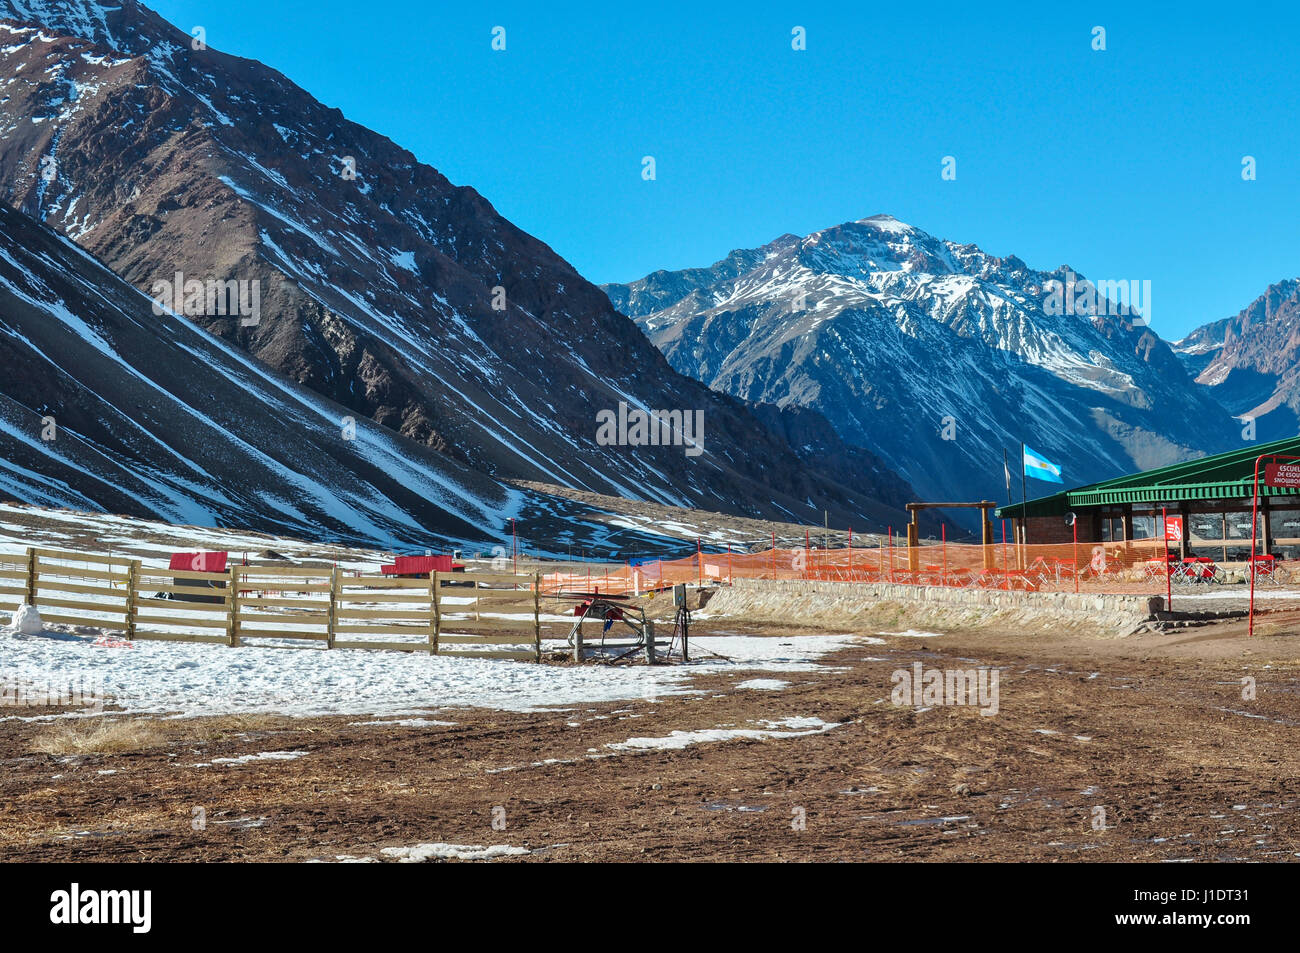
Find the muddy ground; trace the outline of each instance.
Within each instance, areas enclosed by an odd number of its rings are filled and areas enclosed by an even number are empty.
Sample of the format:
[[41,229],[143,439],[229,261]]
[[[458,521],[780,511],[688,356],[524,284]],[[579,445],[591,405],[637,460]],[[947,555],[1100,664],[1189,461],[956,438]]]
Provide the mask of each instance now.
[[[816,671],[771,676],[750,671],[696,677],[691,695],[527,713],[443,709],[427,716],[453,726],[361,725],[357,716],[300,720],[263,716],[176,720],[132,718],[120,751],[72,754],[48,723],[0,720],[0,860],[208,861],[380,859],[382,849],[433,843],[527,848],[522,861],[765,860],[955,861],[976,860],[1294,860],[1300,856],[1300,745],[1300,613],[1276,613],[1247,641],[1243,622],[1130,638],[964,630],[932,638],[891,637],[829,656]],[[891,704],[891,674],[916,662],[935,669],[1000,668],[998,713],[987,717],[976,707],[936,705],[920,711]],[[702,742],[677,750],[609,748],[628,739],[731,726],[751,729],[784,718],[819,718],[835,727],[794,737]],[[769,676],[790,682],[784,691],[737,689],[738,682]],[[292,760],[214,761],[271,751],[307,752]],[[1256,698],[1244,701],[1242,678],[1255,679]]]

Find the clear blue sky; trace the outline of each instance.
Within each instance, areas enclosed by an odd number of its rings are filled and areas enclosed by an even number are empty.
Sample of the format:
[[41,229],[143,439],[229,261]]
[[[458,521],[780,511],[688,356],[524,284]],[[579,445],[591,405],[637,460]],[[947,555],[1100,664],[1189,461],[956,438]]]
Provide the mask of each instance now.
[[[1152,280],[1154,328],[1171,340],[1206,321],[1237,313],[1274,281],[1300,275],[1300,87],[1295,46],[1300,14],[1287,6],[1184,4],[1137,11],[1132,4],[845,3],[563,3],[274,0],[145,0],[184,30],[202,24],[212,47],[266,62],[348,117],[393,138],[457,183],[474,186],[514,223],[543,239],[594,282],[633,280],[652,270],[709,264],[729,251],[884,211],[935,234],[1048,268],[1067,263],[1093,278]],[[1242,181],[1242,156],[1257,158],[1258,180]],[[940,180],[944,155],[957,157],[957,180]],[[807,29],[807,51],[791,51],[791,28]],[[641,180],[643,155],[656,157],[657,181]],[[491,29],[505,26],[507,50],[491,51]],[[1105,53],[1090,49],[1095,25],[1107,28]]]

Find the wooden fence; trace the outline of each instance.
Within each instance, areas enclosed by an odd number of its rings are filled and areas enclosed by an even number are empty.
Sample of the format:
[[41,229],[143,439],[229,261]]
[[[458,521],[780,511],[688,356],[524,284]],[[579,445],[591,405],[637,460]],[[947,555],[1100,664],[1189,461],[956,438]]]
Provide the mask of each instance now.
[[[540,605],[540,577],[477,572],[473,573],[432,573],[433,638],[435,650],[441,654],[486,657],[519,658],[530,653],[540,660],[542,629]],[[503,603],[518,601],[520,580],[524,580],[531,593],[532,618],[517,618],[524,613],[505,613]]]
[[38,608],[44,621],[109,630],[130,639],[217,643],[234,647],[245,644],[408,651],[469,657],[540,660],[542,631],[539,576],[502,573],[434,573],[420,579],[346,574],[334,567],[232,566],[224,573],[142,567],[140,560],[31,548],[23,555],[0,554],[0,607],[12,609],[26,602]]

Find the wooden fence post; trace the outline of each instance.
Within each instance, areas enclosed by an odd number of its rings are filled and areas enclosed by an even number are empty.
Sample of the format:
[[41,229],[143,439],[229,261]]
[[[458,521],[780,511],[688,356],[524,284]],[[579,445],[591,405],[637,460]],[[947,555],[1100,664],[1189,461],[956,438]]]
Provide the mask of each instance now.
[[26,568],[25,595],[24,599],[26,604],[35,606],[37,585],[36,564],[36,556],[34,548],[26,547]]
[[136,591],[138,584],[138,575],[141,564],[140,560],[133,560],[129,563],[126,594],[126,640],[131,640],[135,638],[137,609],[136,602]]
[[228,593],[229,597],[228,610],[228,644],[231,648],[240,646],[238,613],[239,605],[239,566],[231,566],[229,570]]
[[338,568],[336,564],[331,570],[330,581],[329,605],[327,616],[327,649],[333,649],[335,645],[335,634],[337,618],[337,606],[339,598],[341,583]]
[[430,573],[430,586],[429,590],[431,607],[432,621],[430,633],[430,652],[434,655],[439,654],[440,614],[439,593],[439,574],[435,571]]
[[540,616],[540,585],[541,575],[538,571],[533,578],[534,606],[534,617],[535,639],[536,661],[541,662],[541,639]]

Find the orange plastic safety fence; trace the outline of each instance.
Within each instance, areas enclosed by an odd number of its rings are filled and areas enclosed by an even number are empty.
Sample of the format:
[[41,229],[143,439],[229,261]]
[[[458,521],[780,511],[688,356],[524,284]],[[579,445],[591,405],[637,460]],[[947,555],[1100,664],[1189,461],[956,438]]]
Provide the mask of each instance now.
[[738,579],[821,580],[1034,591],[1071,591],[1101,593],[1163,593],[1168,585],[1180,587],[1228,582],[1230,569],[1207,559],[1183,560],[1171,549],[1167,563],[1163,540],[1129,542],[1026,545],[1000,541],[990,546],[975,544],[940,544],[911,547],[890,545],[886,540],[875,546],[833,549],[771,549],[759,552],[706,553],[675,560],[661,560],[591,572],[558,572],[543,575],[543,590],[550,592],[598,592],[611,596],[666,589],[677,583],[725,583]]

